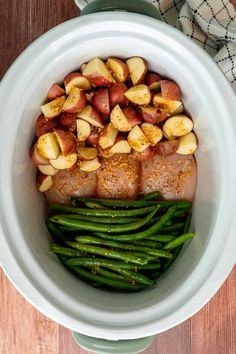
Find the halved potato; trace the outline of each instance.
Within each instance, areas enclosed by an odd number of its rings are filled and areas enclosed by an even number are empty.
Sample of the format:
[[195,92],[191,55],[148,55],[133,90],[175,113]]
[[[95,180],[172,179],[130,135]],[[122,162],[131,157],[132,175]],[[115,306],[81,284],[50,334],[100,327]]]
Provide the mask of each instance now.
[[45,175],[41,173],[39,173],[37,177],[36,183],[37,189],[38,191],[43,193],[50,189],[52,187],[53,183],[52,177],[47,175]]
[[78,119],[76,120],[77,128],[77,137],[79,142],[85,141],[89,136],[91,132],[91,128],[90,124],[86,121],[82,119]]
[[101,167],[101,163],[99,162],[98,158],[95,158],[95,159],[88,161],[80,161],[80,167],[81,171],[88,172],[96,171],[97,170]]
[[127,140],[131,148],[132,148],[136,151],[141,152],[145,150],[150,144],[144,133],[142,132],[141,128],[137,125],[129,132]]
[[191,132],[179,138],[179,145],[177,151],[176,151],[178,154],[185,155],[193,154],[196,151],[197,147],[197,140],[196,135],[192,132]]
[[61,96],[41,106],[41,110],[45,117],[49,119],[52,119],[58,116],[59,115],[66,100],[66,98],[65,96]]
[[133,85],[136,85],[142,82],[145,78],[147,71],[147,63],[143,58],[139,57],[133,57],[126,60],[126,61],[129,71]]
[[116,105],[113,109],[110,116],[110,119],[113,126],[120,131],[125,132],[130,131],[132,127],[131,126],[128,120],[124,114],[122,110],[119,105]]
[[191,119],[184,115],[176,115],[166,120],[163,126],[163,130],[167,136],[172,137],[180,137],[187,134],[188,133],[193,129],[193,122]]
[[92,160],[96,158],[98,154],[98,152],[96,148],[90,147],[80,147],[78,150],[78,156],[81,161],[86,160]]
[[38,139],[37,144],[37,148],[40,154],[41,155],[46,158],[51,159],[57,159],[57,158],[59,154],[59,146],[55,137],[53,133],[51,132],[41,135]]
[[98,143],[99,141],[99,145],[102,149],[106,149],[112,146],[114,143],[118,134],[118,129],[116,128],[110,123],[102,129],[101,134],[100,132]]
[[147,138],[150,143],[151,146],[155,146],[163,137],[162,129],[161,129],[157,126],[153,124],[147,123],[143,123],[141,126],[141,128],[143,132]]
[[117,139],[117,140],[111,148],[109,148],[109,152],[113,154],[117,153],[121,154],[126,153],[131,153],[131,148],[128,142],[125,138],[120,138],[122,139]]
[[175,114],[179,114],[183,112],[183,103],[180,101],[176,101],[168,100],[164,99],[160,93],[157,93],[153,98],[153,104],[156,108],[157,106],[158,111],[162,113],[165,113],[170,116]]
[[49,165],[38,165],[38,167],[39,171],[45,175],[52,176],[53,176],[59,172],[59,170],[54,168],[51,164],[47,164]]
[[59,170],[68,169],[75,165],[75,164],[77,161],[77,153],[73,153],[66,155],[66,156],[61,153],[60,153],[57,159],[50,159],[50,164],[55,168]]
[[146,105],[150,103],[151,99],[151,95],[150,90],[147,85],[141,84],[140,85],[134,86],[128,89],[124,94],[127,99],[131,102],[138,105]]

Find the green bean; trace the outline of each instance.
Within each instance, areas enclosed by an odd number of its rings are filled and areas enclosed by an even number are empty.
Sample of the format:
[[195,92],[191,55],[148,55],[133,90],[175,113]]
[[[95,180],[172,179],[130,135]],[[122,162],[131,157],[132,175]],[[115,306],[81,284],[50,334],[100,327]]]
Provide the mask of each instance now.
[[84,206],[85,204],[88,208],[95,209],[109,209],[104,206],[96,202],[84,202]]
[[144,239],[145,240],[135,241],[131,243],[134,244],[138,246],[144,246],[158,248],[162,248],[163,244],[162,246],[162,243],[153,241],[151,241]]
[[157,279],[159,276],[160,278],[161,272],[157,271],[151,271],[153,272],[148,272],[148,274],[147,274],[150,279]]
[[151,192],[147,194],[142,197],[141,200],[145,200],[147,201],[154,200],[160,198],[160,193],[158,192]]
[[183,246],[184,245],[182,245],[178,247],[173,250],[173,258],[168,260],[167,261],[162,268],[163,271],[165,271],[174,263],[180,252]]
[[123,252],[115,251],[110,249],[88,245],[80,244],[75,242],[71,242],[67,241],[67,244],[73,248],[89,253],[100,255],[106,257],[108,257],[123,260],[126,262],[134,263],[143,265],[148,263],[148,259],[141,258],[138,256],[127,254]]
[[55,253],[67,256],[76,257],[82,256],[84,254],[77,250],[64,247],[62,247],[54,244],[49,247],[49,251]]
[[55,223],[59,223],[59,224],[67,226],[78,227],[79,230],[94,231],[98,231],[112,233],[120,233],[127,232],[139,229],[142,226],[150,220],[155,214],[158,211],[159,207],[157,204],[157,206],[153,208],[152,212],[148,214],[145,218],[139,219],[139,221],[120,225],[109,224],[93,223],[77,219],[70,219],[69,217],[62,215],[55,215],[49,218],[49,220]]
[[[147,246],[147,244],[145,242],[144,245],[138,245],[133,243],[120,243],[116,241],[110,240],[106,240],[104,239],[91,236],[79,236],[74,239],[79,243],[97,245],[101,245],[113,248],[119,248],[129,250],[139,251],[143,251],[143,250],[142,246]],[[151,247],[156,246],[156,244],[154,241],[151,245]]]
[[74,267],[70,269],[75,273],[81,278],[87,281],[92,282],[99,283],[107,286],[111,288],[119,289],[137,291],[146,288],[142,285],[137,284],[133,285],[126,282],[124,282],[116,280],[108,279],[99,275],[95,275],[88,271],[82,268],[78,267]]
[[150,279],[146,276],[140,273],[134,272],[128,270],[122,269],[117,268],[116,271],[117,272],[127,277],[127,279],[131,279],[130,280],[140,284],[147,285],[154,285],[155,283],[154,281]]
[[172,241],[166,244],[163,248],[163,249],[170,250],[179,246],[186,242],[188,240],[193,238],[194,237],[194,233],[188,233],[184,234],[176,238]]
[[[176,237],[172,235],[164,234],[155,234],[157,235],[152,235],[147,238],[147,240],[149,240],[158,241],[163,243],[167,243],[174,240],[175,238],[176,240]],[[146,239],[145,240],[146,242]]]
[[186,219],[183,231],[183,234],[187,233],[189,230],[190,225],[191,221],[191,214],[189,214]]
[[158,256],[154,256],[146,253],[145,252],[137,251],[130,251],[127,250],[126,249],[125,254],[129,255],[133,255],[137,256],[141,258],[147,259],[149,261],[155,261],[159,258]]
[[157,269],[161,268],[160,263],[155,262],[151,262],[146,265],[140,265],[136,264],[126,263],[122,261],[116,261],[111,259],[103,258],[78,257],[80,258],[71,258],[65,263],[69,266],[75,266],[96,267],[105,267],[116,270],[117,269],[127,269],[131,270],[144,269]]
[[178,223],[174,224],[170,226],[168,226],[161,228],[161,232],[164,233],[169,233],[169,232],[182,229],[184,225],[184,223]]
[[[150,279],[146,276],[142,274],[134,272],[128,270],[120,269],[116,269],[116,271],[117,273],[109,271],[99,268],[99,269],[95,271],[99,274],[100,274],[109,279],[120,279],[130,283],[135,284],[136,283],[150,286],[155,284],[155,281],[154,281]],[[119,273],[121,274],[116,274]]]
[[124,276],[122,275],[106,269],[100,268],[94,268],[96,269],[91,268],[91,271],[92,273],[101,275],[108,279],[121,280],[130,283],[132,283],[132,279],[128,279]]
[[179,209],[180,208],[190,208],[192,205],[192,203],[187,201],[155,201],[141,200],[143,199],[137,200],[129,200],[103,199],[95,198],[79,197],[73,196],[71,199],[72,205],[76,206],[77,205],[77,201],[80,202],[97,202],[107,207],[120,208],[137,208],[151,206],[158,204],[163,208],[168,208],[174,205]]
[[143,252],[154,256],[169,258],[172,258],[171,254],[167,253],[164,251],[153,248],[149,248],[144,246],[139,246],[132,244],[125,243],[121,243],[114,241],[105,240],[90,236],[80,236],[75,238],[77,242],[85,244],[102,245],[106,247],[116,248],[126,250],[130,250]]
[[50,234],[53,238],[55,240],[58,242],[59,241],[63,241],[64,244],[65,238],[65,237],[62,231],[60,229],[59,230],[55,224],[47,220],[46,222],[46,226]]
[[[94,216],[90,216],[75,214],[60,214],[60,216],[67,217],[68,217],[71,219],[79,220],[88,221],[92,223],[98,223],[107,224],[113,222],[113,224],[125,224],[131,222],[136,222],[141,220],[139,218],[125,217],[115,217],[114,220],[109,217],[103,217],[97,216],[99,217]],[[66,229],[68,228],[67,226]]]
[[129,210],[117,210],[99,209],[95,209],[97,210],[82,208],[70,207],[59,204],[51,204],[50,207],[53,210],[59,212],[67,213],[84,215],[91,216],[105,216],[113,218],[116,217],[126,217],[141,216],[149,213],[154,210],[154,206],[158,205],[156,202],[155,205],[153,203],[152,206],[141,208]]
[[125,242],[134,241],[146,238],[154,234],[158,231],[163,228],[163,227],[171,218],[176,209],[176,208],[175,204],[174,206],[170,207],[164,215],[152,226],[148,229],[135,234],[130,234],[118,236],[110,235],[102,233],[95,233],[99,236],[103,238],[117,241],[121,242]]
[[175,218],[183,216],[188,212],[189,208],[182,208],[184,209],[180,209],[176,210],[176,211],[173,216],[173,218]]

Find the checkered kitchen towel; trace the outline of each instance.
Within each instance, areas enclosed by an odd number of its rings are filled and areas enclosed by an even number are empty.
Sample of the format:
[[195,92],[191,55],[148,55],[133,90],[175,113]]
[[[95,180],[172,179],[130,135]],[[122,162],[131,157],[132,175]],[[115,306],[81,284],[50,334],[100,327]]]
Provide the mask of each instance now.
[[[176,27],[202,47],[210,54],[225,74],[236,91],[236,5],[236,0],[205,0],[145,0],[157,7],[164,22]],[[93,0],[77,0],[77,3],[80,5],[81,9]],[[232,4],[235,3],[235,9]],[[135,0],[126,0],[129,1],[137,1]]]

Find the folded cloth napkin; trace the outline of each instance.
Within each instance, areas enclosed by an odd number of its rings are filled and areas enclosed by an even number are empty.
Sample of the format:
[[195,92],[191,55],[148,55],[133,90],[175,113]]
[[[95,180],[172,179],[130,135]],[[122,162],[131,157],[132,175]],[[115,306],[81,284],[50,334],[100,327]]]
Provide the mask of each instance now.
[[[163,21],[177,28],[185,33],[189,37],[209,53],[227,77],[236,91],[236,5],[236,0],[150,0],[146,0],[158,9],[161,17]],[[80,4],[82,8],[87,4],[94,0],[77,0],[76,2]],[[129,1],[137,1],[135,0],[126,0]]]

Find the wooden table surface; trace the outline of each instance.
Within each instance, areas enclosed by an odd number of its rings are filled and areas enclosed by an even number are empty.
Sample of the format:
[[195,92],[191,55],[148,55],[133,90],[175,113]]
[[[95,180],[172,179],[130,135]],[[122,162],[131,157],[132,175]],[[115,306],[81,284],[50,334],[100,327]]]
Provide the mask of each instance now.
[[[157,336],[151,347],[143,353],[148,354],[236,354],[236,266],[222,287],[210,302],[199,312],[194,316],[180,325],[168,331]],[[14,288],[0,269],[0,354],[86,354],[87,352],[80,348],[74,343],[69,330],[51,321],[28,304],[24,299]],[[24,48],[46,31],[58,24],[79,15],[79,11],[74,4],[73,0],[0,0],[0,51],[1,55],[0,68],[0,79],[8,68]]]

